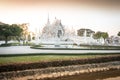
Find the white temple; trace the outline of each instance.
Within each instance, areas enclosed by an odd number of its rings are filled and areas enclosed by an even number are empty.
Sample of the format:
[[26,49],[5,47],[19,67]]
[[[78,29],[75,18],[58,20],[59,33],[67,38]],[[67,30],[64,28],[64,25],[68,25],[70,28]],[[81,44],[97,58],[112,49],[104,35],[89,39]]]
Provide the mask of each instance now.
[[59,46],[57,45],[64,47],[66,47],[67,44],[67,48],[69,44],[69,47],[73,47],[73,44],[77,44],[78,45],[82,44],[91,45],[102,45],[104,44],[104,40],[103,38],[99,39],[95,39],[93,38],[93,34],[90,34],[92,35],[88,37],[87,34],[86,29],[83,36],[79,36],[75,35],[75,33],[74,29],[72,30],[67,29],[69,28],[65,28],[65,27],[61,22],[61,20],[55,18],[54,22],[52,23],[50,23],[49,18],[48,16],[48,20],[44,27],[42,31],[42,35],[40,37],[39,41],[37,41],[37,43],[39,42],[39,44],[43,44],[47,46],[48,48],[49,46],[47,45],[52,45],[57,46],[55,45]]
[[41,38],[43,39],[47,39],[45,38],[49,39],[62,38],[63,37],[65,32],[64,27],[61,23],[61,20],[59,20],[55,18],[55,20],[51,25],[48,18],[48,21],[46,25],[45,25],[42,31],[42,35]]

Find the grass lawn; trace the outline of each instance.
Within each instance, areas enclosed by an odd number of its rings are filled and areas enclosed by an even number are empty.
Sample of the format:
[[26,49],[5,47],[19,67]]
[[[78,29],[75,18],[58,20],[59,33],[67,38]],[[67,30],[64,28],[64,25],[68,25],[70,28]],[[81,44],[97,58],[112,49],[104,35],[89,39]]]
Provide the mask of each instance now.
[[32,55],[18,56],[12,56],[0,57],[0,65],[7,64],[22,63],[26,63],[37,62],[52,61],[67,60],[80,59],[84,59],[95,58],[109,56],[115,56],[119,54],[114,55],[110,54],[111,55],[106,54],[102,55],[98,54],[100,55],[87,55],[81,54],[83,55]]

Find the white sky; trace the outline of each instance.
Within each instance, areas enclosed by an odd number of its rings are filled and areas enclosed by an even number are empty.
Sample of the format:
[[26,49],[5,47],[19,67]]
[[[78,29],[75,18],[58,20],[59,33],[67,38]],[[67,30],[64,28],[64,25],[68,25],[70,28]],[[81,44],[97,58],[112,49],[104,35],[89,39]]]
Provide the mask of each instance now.
[[68,0],[62,2],[62,0],[59,2],[55,2],[55,0],[34,0],[0,0],[0,21],[2,22],[11,24],[16,23],[29,23],[30,25],[30,30],[34,31],[36,27],[37,28],[41,28],[46,24],[48,16],[48,12],[49,14],[50,23],[51,21],[52,23],[55,17],[59,19],[61,19],[63,25],[77,29],[83,28],[87,28],[91,29],[95,31],[103,31],[107,32],[111,35],[116,35],[120,29],[120,9],[119,2],[114,3],[114,5],[111,1],[109,5],[108,3],[102,4],[105,2],[98,3],[94,3],[87,1],[89,2],[83,2],[79,0],[70,0],[71,2]]

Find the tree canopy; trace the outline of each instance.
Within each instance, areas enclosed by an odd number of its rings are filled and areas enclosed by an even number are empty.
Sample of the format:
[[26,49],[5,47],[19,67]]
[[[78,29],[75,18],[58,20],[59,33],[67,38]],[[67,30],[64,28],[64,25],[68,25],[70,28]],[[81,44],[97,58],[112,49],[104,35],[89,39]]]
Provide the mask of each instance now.
[[120,36],[120,32],[119,31],[117,35]]
[[98,38],[97,39],[101,38],[101,37],[105,39],[109,37],[108,33],[106,32],[101,32],[99,31],[94,34],[94,38]]
[[16,36],[14,37],[19,36],[20,36],[22,31],[24,31],[16,24],[11,24],[13,25],[6,24],[2,24],[4,25],[0,25],[0,36],[6,37],[5,38],[5,42],[7,45],[8,37],[12,36]]
[[11,37],[12,36],[21,36],[21,32],[24,30],[21,28],[16,24],[11,24],[13,25],[10,25],[12,33]]

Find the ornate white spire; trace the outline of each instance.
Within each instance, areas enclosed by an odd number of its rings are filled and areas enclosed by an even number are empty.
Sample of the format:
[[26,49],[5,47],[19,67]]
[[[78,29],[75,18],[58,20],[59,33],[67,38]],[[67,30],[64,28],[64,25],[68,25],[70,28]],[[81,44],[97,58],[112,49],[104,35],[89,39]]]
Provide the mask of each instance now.
[[49,17],[49,12],[48,14],[48,19],[47,24],[50,24]]

